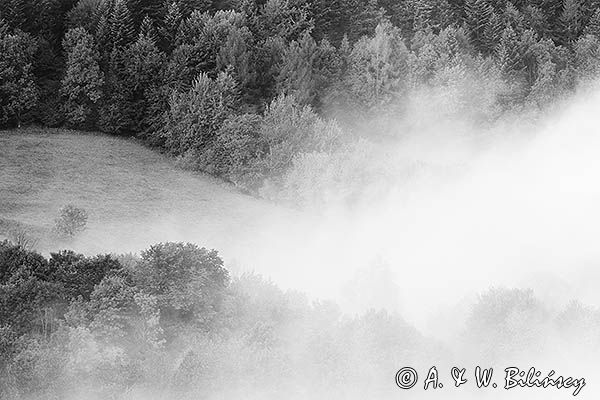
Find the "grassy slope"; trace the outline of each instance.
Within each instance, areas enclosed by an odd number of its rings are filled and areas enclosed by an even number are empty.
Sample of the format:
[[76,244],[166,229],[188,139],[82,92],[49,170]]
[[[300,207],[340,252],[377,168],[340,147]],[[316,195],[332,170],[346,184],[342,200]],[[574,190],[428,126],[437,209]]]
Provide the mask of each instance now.
[[[102,135],[56,130],[29,129],[20,131],[0,132],[0,236],[17,227],[24,228],[41,238],[39,248],[43,251],[53,250],[60,244],[86,252],[137,251],[155,242],[166,240],[186,240],[217,248],[230,246],[235,242],[260,233],[266,219],[288,215],[286,211],[239,193],[209,177],[183,171],[175,167],[170,159],[141,146],[134,141]],[[69,203],[86,209],[89,213],[88,230],[73,243],[63,244],[52,243],[48,237],[59,208]]]

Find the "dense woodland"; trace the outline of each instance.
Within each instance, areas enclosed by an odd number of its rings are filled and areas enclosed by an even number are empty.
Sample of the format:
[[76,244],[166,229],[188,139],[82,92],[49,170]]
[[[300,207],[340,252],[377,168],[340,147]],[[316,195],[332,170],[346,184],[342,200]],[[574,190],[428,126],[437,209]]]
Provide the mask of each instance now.
[[462,319],[459,342],[448,347],[424,336],[397,314],[374,310],[355,316],[344,315],[335,303],[324,301],[310,302],[303,294],[284,290],[253,274],[231,277],[217,253],[190,244],[162,243],[151,247],[139,255],[104,255],[89,257],[69,251],[56,252],[46,258],[21,246],[0,242],[0,398],[5,399],[97,399],[274,398],[333,398],[398,397],[392,376],[403,365],[426,368],[441,361],[494,363],[528,354],[532,357],[550,353],[583,362],[596,362],[599,349],[600,311],[575,303],[557,310],[542,303],[528,290],[491,289],[481,295]]
[[[0,3],[0,125],[42,124],[134,136],[181,159],[183,165],[221,177],[257,194],[266,184],[277,187],[294,186],[286,174],[295,163],[300,171],[318,163],[320,159],[305,160],[307,154],[329,154],[359,137],[377,141],[398,129],[398,121],[415,110],[408,105],[416,92],[429,88],[446,93],[459,88],[453,112],[478,124],[490,123],[517,109],[542,107],[569,93],[596,74],[600,58],[600,2],[593,0],[439,0],[260,0],[211,1],[207,0],[5,0]],[[471,102],[475,108],[462,105]]]

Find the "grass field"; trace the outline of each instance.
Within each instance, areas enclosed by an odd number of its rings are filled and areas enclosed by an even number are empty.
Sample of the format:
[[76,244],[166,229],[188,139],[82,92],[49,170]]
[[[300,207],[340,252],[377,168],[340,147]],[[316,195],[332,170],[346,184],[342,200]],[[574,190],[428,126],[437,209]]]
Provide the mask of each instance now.
[[[103,135],[61,130],[28,129],[0,132],[0,235],[9,236],[9,232],[24,231],[38,239],[38,249],[45,252],[56,250],[56,246],[70,247],[85,253],[138,251],[155,242],[167,240],[184,240],[195,241],[202,245],[227,248],[249,236],[254,237],[261,232],[266,220],[287,211],[240,193],[228,185],[210,177],[181,170],[175,166],[173,160],[140,145],[136,141]],[[55,243],[50,234],[60,207],[68,203],[83,208],[89,212],[88,229],[71,243]]]

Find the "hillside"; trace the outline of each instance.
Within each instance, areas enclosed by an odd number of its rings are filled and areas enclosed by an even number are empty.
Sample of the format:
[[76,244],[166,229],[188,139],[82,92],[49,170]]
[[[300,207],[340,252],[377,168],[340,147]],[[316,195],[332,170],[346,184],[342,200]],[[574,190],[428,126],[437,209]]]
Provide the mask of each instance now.
[[59,243],[86,253],[121,251],[138,251],[153,243],[166,240],[193,240],[206,246],[230,249],[235,239],[250,234],[256,238],[269,218],[280,217],[288,212],[240,193],[229,186],[207,176],[182,170],[176,166],[173,160],[142,146],[135,141],[98,134],[90,134],[64,130],[30,129],[18,131],[0,131],[0,235],[6,236],[10,230],[23,230],[39,238],[38,248],[43,251],[56,250],[56,244],[49,241],[48,237],[60,207],[68,203],[83,208],[89,212],[88,229],[73,243]]

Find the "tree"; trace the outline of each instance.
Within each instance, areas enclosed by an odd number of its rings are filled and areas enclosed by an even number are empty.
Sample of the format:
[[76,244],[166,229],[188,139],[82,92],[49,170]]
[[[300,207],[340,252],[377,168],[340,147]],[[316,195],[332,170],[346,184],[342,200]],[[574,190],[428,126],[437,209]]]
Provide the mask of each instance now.
[[40,255],[34,252],[25,249],[20,246],[16,246],[6,241],[0,243],[0,284],[5,284],[15,275],[22,271],[26,271],[27,274],[35,276],[39,278],[45,278],[48,269],[46,260]]
[[184,15],[189,15],[196,11],[203,13],[208,11],[212,11],[212,7],[213,1],[211,0],[179,0],[180,5],[182,11]]
[[242,88],[246,88],[252,85],[255,81],[257,72],[252,67],[252,48],[254,44],[254,38],[252,33],[246,25],[235,25],[230,28],[225,41],[221,43],[217,59],[216,69],[220,71],[230,70],[236,80]]
[[[251,181],[255,172],[251,167],[254,161],[262,155],[263,149],[260,133],[261,116],[254,114],[244,114],[240,115],[233,115],[227,118],[217,132],[214,143],[205,151],[199,161],[201,170],[220,176],[232,182],[239,187],[246,188],[255,187]],[[263,177],[258,176],[259,180]]]
[[332,122],[330,126],[322,120],[318,116],[310,106],[299,104],[293,96],[286,96],[280,95],[269,104],[264,113],[259,133],[260,147],[261,151],[256,159],[251,162],[248,171],[252,179],[248,181],[256,186],[247,188],[255,190],[262,189],[262,195],[269,196],[273,194],[268,192],[280,184],[285,173],[292,163],[294,156],[301,152],[330,151],[339,139],[340,133],[336,123]]
[[166,148],[174,154],[182,155],[189,151],[198,156],[211,144],[217,131],[225,119],[234,112],[238,100],[237,85],[228,73],[220,73],[216,79],[212,79],[205,73],[201,73],[193,83],[192,88],[186,91],[173,93],[171,97],[164,132]]
[[141,254],[141,260],[134,272],[134,280],[137,286],[147,293],[156,296],[161,315],[161,319],[167,325],[177,325],[185,323],[207,328],[214,319],[222,304],[225,290],[229,283],[229,275],[216,251],[198,247],[192,244],[176,243],[162,243],[151,247]]
[[111,24],[112,13],[114,6],[114,0],[108,0],[106,1],[101,1],[98,5],[95,13],[97,21],[95,25],[94,37],[101,57],[101,64],[104,68],[108,62],[108,56],[112,48],[111,41]]
[[502,31],[498,27],[500,23],[497,16],[495,16],[494,8],[485,0],[467,0],[465,4],[466,21],[465,21],[470,33],[473,45],[480,51],[487,53],[491,52],[490,44],[494,43],[495,35]]
[[278,79],[279,92],[289,95],[293,95],[300,104],[313,104],[318,96],[317,90],[322,89],[321,84],[324,84],[318,76],[320,71],[316,70],[319,64],[320,50],[317,44],[309,34],[305,33],[300,41],[292,41],[286,51],[284,57],[283,64]]
[[87,224],[88,216],[87,211],[69,204],[62,207],[59,211],[59,215],[55,220],[54,233],[60,237],[67,238],[71,238],[85,230]]
[[133,22],[135,26],[142,26],[144,18],[148,18],[151,20],[158,20],[162,13],[164,5],[164,0],[127,0],[127,7],[131,12]]
[[156,43],[158,39],[158,36],[152,20],[147,14],[143,19],[140,25],[138,39],[140,36],[145,37],[154,43]]
[[161,49],[170,53],[176,45],[176,36],[183,18],[178,2],[174,1],[169,3],[160,31],[161,37]]
[[263,5],[259,7],[257,14],[254,19],[254,23],[253,30],[258,40],[263,41],[268,38],[281,37],[285,42],[296,39],[299,39],[304,32],[312,28],[308,10],[310,5],[304,0],[267,0]]
[[105,83],[103,88],[104,100],[100,103],[99,116],[99,126],[102,131],[115,134],[130,132],[132,128],[135,110],[131,100],[132,95],[126,72],[127,56],[127,48],[135,37],[131,14],[124,0],[113,0],[111,7],[105,11],[106,19],[103,37],[104,45],[102,50],[103,58],[102,66],[105,72]]
[[27,4],[26,0],[6,0],[1,2],[0,3],[0,19],[4,19],[11,28],[26,29],[27,15],[26,13],[27,9]]
[[360,112],[368,113],[380,110],[394,103],[395,99],[402,95],[408,84],[408,72],[409,52],[401,38],[399,30],[387,23],[378,26],[373,37],[363,38],[354,45],[350,56],[349,69],[345,78],[345,82],[353,106]]
[[580,80],[593,79],[597,76],[600,71],[600,37],[595,35],[589,35],[589,34],[580,38],[575,44],[575,61],[574,66],[577,72],[577,75]]
[[580,0],[564,0],[563,7],[559,20],[560,24],[559,30],[560,30],[559,36],[562,44],[569,44],[576,40],[581,33],[583,27],[582,20],[582,12]]
[[585,34],[592,35],[597,36],[595,37],[600,37],[600,8],[595,10],[588,23],[586,27],[585,28]]
[[501,352],[505,356],[524,350],[534,344],[541,344],[538,340],[548,321],[548,314],[531,290],[511,289],[498,288],[500,289],[491,289],[479,296],[479,298],[467,320],[467,337],[470,344],[477,343],[477,350],[491,358],[499,356]]
[[131,94],[127,100],[132,108],[131,119],[128,124],[130,130],[136,132],[144,132],[157,123],[157,119],[167,108],[167,101],[162,91],[163,77],[163,69],[166,62],[166,57],[158,48],[151,33],[140,32],[138,39],[128,47],[125,53],[125,77],[122,84],[127,86],[127,93]]
[[4,28],[0,27],[0,126],[14,123],[20,127],[24,114],[35,107],[39,96],[39,92],[33,72],[34,57],[37,49],[37,41],[28,34],[18,30],[11,33],[5,25]]
[[110,17],[110,42],[114,47],[121,48],[125,46],[135,38],[135,31],[133,25],[133,20],[130,12],[127,6],[126,0],[112,0],[114,1]]
[[200,73],[206,73],[212,77],[225,70],[230,64],[242,77],[247,78],[246,67],[248,58],[243,54],[244,48],[249,44],[244,41],[249,40],[249,32],[244,28],[245,18],[243,14],[233,11],[219,11],[213,15],[195,11],[181,25],[176,39],[177,47],[174,51],[167,69],[167,81],[173,89],[179,89],[188,88]]
[[448,26],[453,22],[451,10],[447,0],[410,0],[408,7],[409,11],[412,15],[411,18],[413,22],[413,32],[430,29],[437,33]]
[[47,260],[38,254],[24,249],[18,246],[13,246],[3,242],[0,246],[0,319],[11,326],[14,333],[23,334],[29,332],[36,332],[46,335],[54,328],[57,308],[64,304],[63,290],[60,283],[49,280],[50,274]]
[[107,2],[103,0],[79,0],[75,6],[67,13],[67,25],[69,29],[78,28],[83,28],[90,32],[94,32],[95,34],[99,21],[100,15],[106,5]]
[[82,28],[76,28],[68,31],[63,42],[63,46],[67,55],[65,74],[62,80],[61,92],[68,99],[66,104],[68,121],[72,126],[90,127],[93,122],[96,106],[102,95],[102,87],[104,83],[104,78],[98,63],[100,57],[95,47],[94,40],[92,36]]
[[64,296],[71,301],[80,298],[88,301],[94,289],[106,276],[124,275],[124,272],[120,263],[113,257],[109,255],[101,255],[90,258],[67,250],[56,253],[51,253],[48,263],[48,271],[46,279],[52,282],[60,283],[64,289]]

